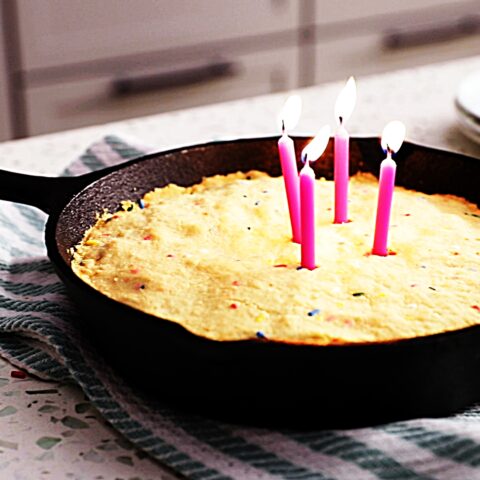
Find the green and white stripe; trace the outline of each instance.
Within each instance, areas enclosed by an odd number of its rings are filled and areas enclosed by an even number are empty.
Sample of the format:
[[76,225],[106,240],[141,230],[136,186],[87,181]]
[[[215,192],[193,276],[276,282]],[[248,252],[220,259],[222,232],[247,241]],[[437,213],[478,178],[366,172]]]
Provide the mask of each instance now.
[[285,458],[294,463],[314,471],[321,471],[328,476],[342,478],[355,478],[355,480],[375,480],[378,478],[375,474],[356,465],[355,463],[347,461],[338,456],[333,456],[317,451],[312,450],[307,446],[282,433],[269,430],[260,430],[252,428],[236,428],[235,432],[252,443],[256,444]]

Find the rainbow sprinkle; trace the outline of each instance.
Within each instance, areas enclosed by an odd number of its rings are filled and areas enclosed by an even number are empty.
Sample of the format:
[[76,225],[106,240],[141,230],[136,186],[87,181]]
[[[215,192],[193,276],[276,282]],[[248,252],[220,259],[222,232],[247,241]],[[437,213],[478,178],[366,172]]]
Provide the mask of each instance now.
[[145,203],[143,199],[139,199],[138,202],[138,206],[139,204],[140,209],[144,209],[145,207]]
[[267,338],[263,332],[261,331],[257,331],[256,333],[256,337],[260,339],[265,339]]
[[308,316],[314,316],[320,313],[322,311],[319,309],[314,309],[308,312]]
[[85,243],[85,245],[90,246],[100,246],[100,242],[98,240],[92,239],[88,239]]
[[120,218],[119,217],[118,215],[114,215],[110,217],[105,220],[105,223],[107,223],[113,220],[114,219]]

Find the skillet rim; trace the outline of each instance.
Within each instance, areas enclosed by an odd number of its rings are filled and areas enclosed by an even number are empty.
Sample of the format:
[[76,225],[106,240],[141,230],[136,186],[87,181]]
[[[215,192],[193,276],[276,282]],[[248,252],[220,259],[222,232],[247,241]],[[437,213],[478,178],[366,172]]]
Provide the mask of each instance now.
[[[214,148],[218,145],[248,143],[262,141],[269,142],[278,141],[278,135],[270,136],[231,138],[221,139],[202,143],[177,147],[162,151],[148,153],[116,165],[79,176],[75,191],[66,196],[62,200],[62,204],[53,209],[48,218],[45,229],[45,241],[48,255],[64,284],[66,278],[85,294],[99,301],[110,303],[113,308],[120,308],[127,314],[151,323],[160,321],[190,342],[201,343],[210,348],[224,347],[241,348],[246,347],[253,348],[308,351],[321,348],[322,352],[343,349],[347,349],[351,351],[365,350],[369,351],[398,348],[427,348],[428,345],[451,341],[458,337],[462,337],[480,332],[480,323],[454,330],[427,335],[381,342],[345,343],[322,345],[307,343],[257,339],[257,338],[237,340],[214,340],[194,334],[177,322],[152,315],[111,298],[88,284],[75,274],[71,267],[64,259],[59,250],[56,239],[56,235],[60,217],[64,211],[70,204],[98,181],[107,179],[109,175],[153,158],[177,154],[181,153],[185,150],[191,150],[203,148]],[[438,154],[444,154],[461,159],[468,162],[480,162],[477,158],[459,153],[417,144],[413,142],[405,141],[404,145],[416,149]],[[372,142],[376,141],[380,144],[379,136],[356,136],[349,137],[354,141]],[[305,135],[289,135],[293,140],[306,141],[313,137]]]

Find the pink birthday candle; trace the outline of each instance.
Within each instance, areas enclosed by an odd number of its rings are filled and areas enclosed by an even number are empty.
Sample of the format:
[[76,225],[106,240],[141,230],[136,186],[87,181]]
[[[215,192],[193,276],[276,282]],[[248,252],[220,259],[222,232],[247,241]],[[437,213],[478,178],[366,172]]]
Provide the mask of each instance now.
[[316,269],[315,240],[315,175],[313,169],[310,167],[307,155],[305,155],[305,164],[300,173],[300,187],[301,209],[301,233],[302,237],[301,250],[301,266],[310,270]]
[[289,211],[293,242],[300,243],[301,239],[300,212],[299,183],[294,144],[292,139],[283,130],[282,135],[278,142],[278,147],[282,171],[285,187]]
[[294,128],[298,122],[301,111],[301,99],[297,94],[289,97],[285,103],[279,116],[282,130],[282,135],[278,142],[278,147],[281,166],[285,187],[289,212],[292,235],[293,242],[300,243],[301,241],[300,199],[299,186],[299,179],[294,144],[293,140],[287,135],[286,130]]
[[342,90],[338,96],[335,106],[335,116],[338,120],[339,126],[334,138],[334,174],[335,194],[334,223],[344,223],[348,222],[348,197],[349,175],[349,135],[344,125],[350,116],[356,103],[356,84],[354,78],[350,77]]
[[330,127],[325,125],[310,143],[306,146],[302,152],[302,159],[305,164],[300,173],[300,201],[301,223],[301,233],[302,237],[301,248],[301,266],[310,270],[316,269],[316,258],[315,243],[316,239],[315,230],[315,175],[313,170],[310,166],[310,161],[314,161],[318,159],[324,151],[328,143],[330,132]]
[[348,220],[348,197],[349,175],[349,136],[340,118],[340,125],[334,137],[334,173],[335,195],[335,208],[334,223],[346,223]]
[[394,187],[395,183],[396,165],[395,161],[391,157],[391,151],[388,150],[386,159],[382,161],[380,168],[379,183],[379,189],[377,209],[374,240],[372,253],[376,255],[384,256],[388,255],[388,237]]
[[401,122],[393,121],[385,126],[382,136],[382,147],[387,151],[387,155],[386,159],[382,161],[380,168],[379,183],[379,189],[375,227],[374,242],[372,250],[372,254],[382,256],[388,256],[388,241],[389,229],[395,182],[396,164],[391,155],[399,150],[405,136],[405,127]]

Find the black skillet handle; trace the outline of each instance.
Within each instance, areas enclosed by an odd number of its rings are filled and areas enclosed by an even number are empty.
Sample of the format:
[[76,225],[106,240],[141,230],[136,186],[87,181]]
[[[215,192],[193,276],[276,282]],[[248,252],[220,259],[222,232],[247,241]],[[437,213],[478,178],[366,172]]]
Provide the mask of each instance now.
[[49,214],[55,210],[63,207],[72,196],[91,183],[105,174],[105,170],[98,171],[75,177],[48,177],[23,174],[0,170],[0,200],[4,200],[21,203],[36,207]]

